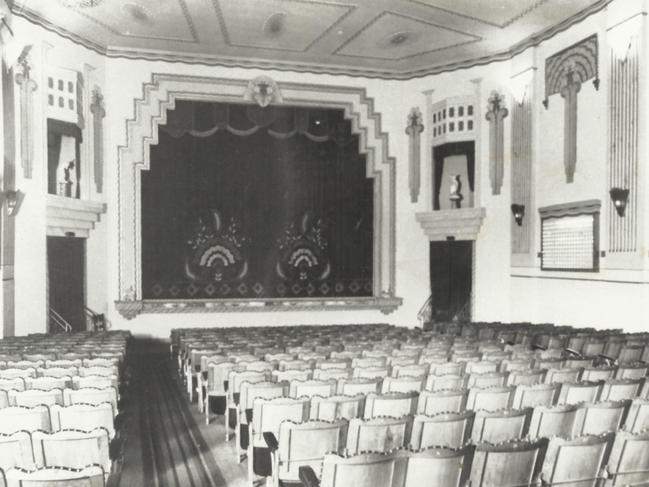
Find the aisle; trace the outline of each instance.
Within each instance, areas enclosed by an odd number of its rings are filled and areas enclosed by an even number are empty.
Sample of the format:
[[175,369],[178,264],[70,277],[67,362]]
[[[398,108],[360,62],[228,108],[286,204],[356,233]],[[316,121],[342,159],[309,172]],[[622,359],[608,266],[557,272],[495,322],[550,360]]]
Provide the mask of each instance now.
[[126,435],[124,447],[124,460],[119,487],[214,487],[227,485],[201,429],[197,423],[200,419],[192,409],[180,384],[174,367],[169,359],[168,346],[164,343],[135,339],[130,356],[131,375],[126,410]]

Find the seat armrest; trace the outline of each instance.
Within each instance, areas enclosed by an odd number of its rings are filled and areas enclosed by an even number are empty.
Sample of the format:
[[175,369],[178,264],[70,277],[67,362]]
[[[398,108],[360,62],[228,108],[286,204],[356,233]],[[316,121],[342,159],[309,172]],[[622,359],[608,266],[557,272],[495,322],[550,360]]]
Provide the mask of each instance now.
[[271,451],[275,451],[277,450],[279,446],[278,441],[274,433],[270,432],[263,432],[262,435],[268,447]]
[[319,487],[320,483],[316,476],[314,471],[311,467],[307,466],[299,467],[299,476],[300,480],[305,487]]

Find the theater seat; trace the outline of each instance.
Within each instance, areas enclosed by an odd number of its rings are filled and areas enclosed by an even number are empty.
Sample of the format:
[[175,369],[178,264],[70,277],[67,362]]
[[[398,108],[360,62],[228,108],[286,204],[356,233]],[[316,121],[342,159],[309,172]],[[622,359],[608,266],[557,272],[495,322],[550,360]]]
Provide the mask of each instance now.
[[31,471],[25,471],[17,469],[11,469],[5,472],[8,487],[50,487],[54,486],[77,487],[105,487],[105,481],[104,470],[99,466],[89,466],[82,469],[73,469],[54,467],[47,467]]

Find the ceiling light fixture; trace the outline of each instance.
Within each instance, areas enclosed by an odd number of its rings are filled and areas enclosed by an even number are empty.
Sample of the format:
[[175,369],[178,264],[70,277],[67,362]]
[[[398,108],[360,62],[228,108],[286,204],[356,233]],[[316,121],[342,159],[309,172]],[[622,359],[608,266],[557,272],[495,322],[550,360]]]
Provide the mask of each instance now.
[[86,8],[95,7],[102,3],[105,0],[59,0],[59,3],[66,7],[71,8]]

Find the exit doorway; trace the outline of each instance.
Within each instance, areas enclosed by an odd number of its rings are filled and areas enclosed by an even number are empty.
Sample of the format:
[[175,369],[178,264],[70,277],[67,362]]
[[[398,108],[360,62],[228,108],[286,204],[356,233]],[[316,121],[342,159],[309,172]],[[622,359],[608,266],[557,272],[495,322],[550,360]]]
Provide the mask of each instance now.
[[[86,329],[85,310],[86,297],[85,288],[85,239],[72,237],[47,237],[48,283],[50,316],[55,312],[72,326],[72,331],[82,331]],[[54,326],[50,331],[63,331],[59,326]]]
[[447,321],[455,319],[470,320],[472,283],[473,241],[436,241],[430,243],[430,279],[432,320],[437,321]]

